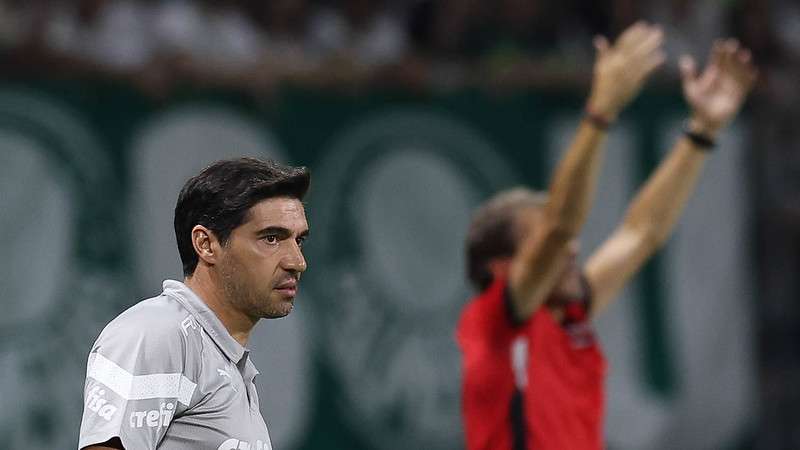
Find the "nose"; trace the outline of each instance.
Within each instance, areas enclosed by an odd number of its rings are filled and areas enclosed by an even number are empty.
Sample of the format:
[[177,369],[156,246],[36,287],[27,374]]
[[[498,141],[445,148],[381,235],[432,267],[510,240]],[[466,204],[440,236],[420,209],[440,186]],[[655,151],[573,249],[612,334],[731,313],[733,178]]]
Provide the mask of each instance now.
[[301,249],[296,243],[293,245],[289,245],[290,249],[286,253],[281,260],[281,265],[283,269],[289,272],[301,273],[305,271],[307,267],[307,264]]
[[570,256],[575,257],[577,257],[580,251],[580,242],[576,239],[574,239],[570,241],[568,248]]

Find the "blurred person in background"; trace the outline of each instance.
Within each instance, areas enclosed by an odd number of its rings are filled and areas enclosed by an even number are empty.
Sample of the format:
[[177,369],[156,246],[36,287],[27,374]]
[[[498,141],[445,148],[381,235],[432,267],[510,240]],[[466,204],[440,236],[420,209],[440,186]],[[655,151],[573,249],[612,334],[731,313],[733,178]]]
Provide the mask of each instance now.
[[603,311],[669,236],[694,187],[719,131],[737,114],[756,76],[749,52],[733,40],[715,42],[707,67],[698,76],[693,59],[687,56],[681,60],[684,96],[691,110],[687,128],[664,161],[636,195],[619,227],[590,257],[583,268],[577,264],[577,238],[592,202],[606,131],[625,105],[638,93],[645,79],[664,61],[661,29],[641,23],[626,30],[612,46],[598,37],[594,79],[585,117],[572,143],[555,172],[547,195],[522,188],[498,194],[476,212],[467,237],[467,263],[470,281],[482,292],[467,305],[458,324],[457,338],[463,353],[463,409],[468,450],[581,449],[603,449],[604,382],[606,363],[591,326],[591,320]]
[[49,49],[58,53],[110,71],[130,72],[143,67],[151,56],[154,44],[148,31],[149,18],[146,3],[129,0],[81,0],[77,2],[56,3],[52,11],[53,15],[46,31],[45,40]]
[[418,72],[417,76],[422,83],[427,83],[435,88],[450,89],[461,87],[472,81],[469,67],[473,65],[481,44],[479,29],[483,20],[479,0],[424,0],[414,4],[409,10],[407,24],[410,46],[409,60]]
[[30,42],[35,26],[35,3],[18,0],[5,0],[0,2],[0,56],[6,57],[19,48],[24,46]]
[[263,37],[245,9],[242,1],[232,1],[220,2],[208,0],[164,0],[154,5],[152,31],[158,43],[157,53],[161,65],[174,77],[203,86],[221,86],[238,87],[243,85],[242,74],[254,72],[255,67],[264,51]]
[[800,129],[797,125],[797,118],[800,113],[800,92],[797,88],[800,69],[800,4],[792,0],[745,0],[735,3],[731,16],[733,29],[758,57],[759,66],[763,73],[759,85],[759,95],[753,103],[750,125],[752,140],[758,144],[758,151],[751,160],[755,168],[756,194],[754,204],[758,210],[759,301],[757,307],[760,322],[759,337],[759,366],[762,379],[761,385],[760,430],[755,448],[768,450],[800,448],[800,408],[800,392],[797,388],[797,381],[800,376],[800,352],[797,347],[800,318],[800,307],[797,301],[800,291],[797,274],[800,270]]
[[149,2],[129,0],[81,0],[73,2],[59,2],[40,0],[27,4],[25,10],[29,26],[22,35],[16,36],[17,44],[21,46],[17,56],[20,62],[30,62],[69,75],[80,75],[101,73],[118,78],[128,78],[142,71],[151,60],[156,43],[149,32],[150,13]]
[[323,59],[323,66],[320,70],[324,77],[323,81],[335,85],[356,86],[360,84],[375,82],[383,78],[392,76],[392,71],[400,66],[407,52],[409,43],[405,24],[399,13],[388,7],[386,1],[347,0],[342,2],[337,2],[337,8],[329,7],[320,7],[311,16],[309,26],[310,38],[313,46],[319,50]]
[[246,1],[246,8],[263,37],[265,46],[253,73],[243,75],[246,84],[262,93],[268,92],[277,87],[281,82],[306,83],[313,85],[320,72],[322,60],[322,51],[312,42],[310,26],[311,6],[307,0],[278,0],[267,2],[256,0]]
[[260,410],[254,379],[258,373],[246,346],[252,330],[259,320],[284,317],[292,311],[300,277],[307,267],[301,248],[309,230],[302,201],[310,182],[306,168],[285,166],[248,157],[215,162],[185,183],[175,208],[174,225],[185,280],[165,280],[162,295],[135,304],[109,323],[92,346],[87,365],[83,414],[78,449],[170,449],[223,450],[232,449],[272,450],[270,436]]
[[564,13],[563,4],[557,2],[537,0],[502,0],[485,12],[489,18],[482,31],[484,45],[481,51],[482,68],[491,83],[513,88],[521,88],[550,81],[549,76],[564,76],[559,74],[565,53],[559,50],[560,38],[559,33]]

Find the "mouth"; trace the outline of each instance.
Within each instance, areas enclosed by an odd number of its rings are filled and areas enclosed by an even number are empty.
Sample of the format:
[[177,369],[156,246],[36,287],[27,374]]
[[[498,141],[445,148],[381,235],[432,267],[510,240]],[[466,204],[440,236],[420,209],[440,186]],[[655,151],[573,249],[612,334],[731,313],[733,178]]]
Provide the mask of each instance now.
[[283,282],[282,282],[273,288],[273,289],[281,294],[286,297],[292,298],[296,296],[297,292],[297,280],[288,280]]

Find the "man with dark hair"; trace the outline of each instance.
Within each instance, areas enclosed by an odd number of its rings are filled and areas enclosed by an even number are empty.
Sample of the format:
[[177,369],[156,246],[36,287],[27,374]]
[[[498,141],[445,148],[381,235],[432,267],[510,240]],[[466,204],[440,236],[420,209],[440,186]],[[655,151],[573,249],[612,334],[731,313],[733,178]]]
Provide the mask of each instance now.
[[697,180],[718,133],[738,112],[757,75],[748,52],[732,40],[716,42],[705,70],[698,77],[691,57],[681,60],[684,95],[692,111],[685,132],[633,200],[622,223],[581,268],[576,264],[577,237],[589,209],[600,165],[601,145],[607,129],[624,105],[638,91],[643,79],[664,60],[660,49],[663,37],[659,29],[640,22],[625,31],[612,47],[602,37],[596,41],[597,55],[593,85],[584,119],[571,146],[557,168],[546,196],[522,188],[499,194],[476,212],[468,234],[467,251],[468,276],[481,293],[466,306],[458,326],[457,337],[463,353],[463,408],[468,450],[594,450],[602,448],[605,360],[591,330],[590,319],[606,308],[627,282],[668,238]]
[[185,183],[175,207],[174,225],[185,281],[165,280],[162,295],[142,301],[125,311],[106,326],[91,349],[88,361],[84,410],[80,432],[79,449],[125,449],[272,450],[268,430],[261,415],[254,379],[258,372],[251,360],[246,345],[251,331],[260,318],[280,318],[291,312],[300,276],[306,267],[301,245],[309,233],[302,200],[309,186],[309,172],[304,168],[296,168],[251,158],[241,158],[216,162]]

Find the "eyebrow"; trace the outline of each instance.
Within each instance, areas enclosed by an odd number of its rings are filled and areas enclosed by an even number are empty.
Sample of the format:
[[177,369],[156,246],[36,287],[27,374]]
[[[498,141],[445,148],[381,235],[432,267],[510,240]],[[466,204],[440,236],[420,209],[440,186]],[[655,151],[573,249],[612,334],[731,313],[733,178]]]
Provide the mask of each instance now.
[[[284,227],[276,226],[268,226],[256,232],[257,236],[261,237],[272,234],[278,235],[279,237],[284,238],[291,236],[292,232],[290,229]],[[310,234],[310,230],[306,229],[300,233],[299,233],[298,237],[307,238]]]

